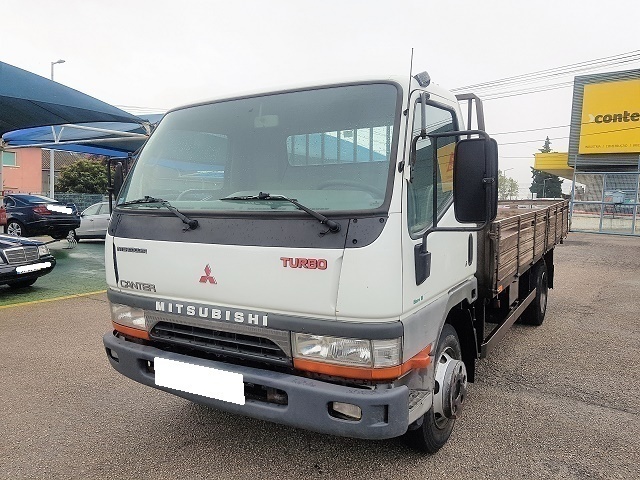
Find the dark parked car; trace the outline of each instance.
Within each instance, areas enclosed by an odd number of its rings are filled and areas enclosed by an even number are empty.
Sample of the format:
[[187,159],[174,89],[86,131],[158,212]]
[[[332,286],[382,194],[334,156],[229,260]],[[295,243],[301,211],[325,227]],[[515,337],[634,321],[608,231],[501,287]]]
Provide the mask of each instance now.
[[50,252],[47,246],[42,242],[25,238],[6,235],[0,235],[0,285],[8,285],[13,288],[20,288],[30,286],[40,277],[52,271],[56,263],[55,257]]
[[7,221],[4,231],[10,235],[26,236],[49,235],[55,239],[63,239],[72,231],[80,226],[80,218],[75,205],[71,203],[65,204],[43,196],[27,194],[7,194],[3,201],[6,209]]

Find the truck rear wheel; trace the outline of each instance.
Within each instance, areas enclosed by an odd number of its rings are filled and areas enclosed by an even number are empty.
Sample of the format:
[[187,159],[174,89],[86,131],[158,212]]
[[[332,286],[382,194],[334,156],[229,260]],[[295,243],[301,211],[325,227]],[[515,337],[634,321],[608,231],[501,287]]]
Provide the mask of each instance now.
[[461,346],[455,329],[450,324],[445,324],[441,334],[435,359],[434,374],[435,381],[433,393],[433,405],[421,419],[421,423],[418,427],[408,431],[405,435],[405,440],[410,446],[427,453],[435,453],[447,442],[452,432],[456,418],[460,416],[466,395],[467,385],[467,374],[464,362],[462,361]]
[[523,324],[539,326],[543,323],[546,312],[548,293],[548,283],[547,268],[544,260],[540,260],[532,269],[531,276],[532,285],[536,292],[536,296],[532,302],[521,315],[520,320]]

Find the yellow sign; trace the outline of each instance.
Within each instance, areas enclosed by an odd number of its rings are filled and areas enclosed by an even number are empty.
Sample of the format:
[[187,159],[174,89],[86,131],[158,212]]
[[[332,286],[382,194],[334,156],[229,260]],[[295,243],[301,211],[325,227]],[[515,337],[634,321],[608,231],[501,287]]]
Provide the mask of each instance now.
[[584,92],[579,147],[579,154],[612,153],[640,153],[640,79],[584,85]]
[[441,181],[443,191],[451,191],[453,186],[453,172],[454,156],[455,142],[454,142],[437,149],[437,155]]

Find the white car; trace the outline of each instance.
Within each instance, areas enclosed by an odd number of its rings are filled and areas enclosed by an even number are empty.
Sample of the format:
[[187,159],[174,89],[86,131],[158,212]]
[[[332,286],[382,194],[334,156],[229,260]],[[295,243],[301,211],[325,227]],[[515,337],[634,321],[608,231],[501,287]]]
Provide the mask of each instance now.
[[81,223],[80,227],[74,230],[74,236],[76,240],[87,239],[104,239],[106,234],[110,218],[109,206],[109,202],[100,202],[87,207],[81,214]]

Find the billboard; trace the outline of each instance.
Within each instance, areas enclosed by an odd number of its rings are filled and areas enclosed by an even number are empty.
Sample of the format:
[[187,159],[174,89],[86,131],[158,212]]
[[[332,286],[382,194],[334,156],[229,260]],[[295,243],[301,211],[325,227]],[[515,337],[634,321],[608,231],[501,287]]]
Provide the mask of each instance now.
[[584,88],[578,154],[627,153],[640,153],[640,79],[586,84]]
[[453,187],[453,174],[454,152],[456,143],[452,142],[437,149],[437,160],[438,162],[443,191],[451,191]]

